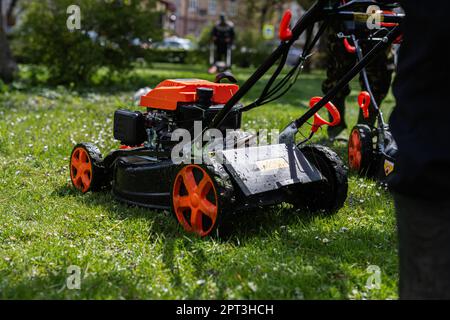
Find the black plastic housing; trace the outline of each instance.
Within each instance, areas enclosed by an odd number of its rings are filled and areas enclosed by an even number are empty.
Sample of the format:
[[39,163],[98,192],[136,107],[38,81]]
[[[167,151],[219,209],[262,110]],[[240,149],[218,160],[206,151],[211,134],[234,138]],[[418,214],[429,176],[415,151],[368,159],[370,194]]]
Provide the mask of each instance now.
[[143,114],[139,112],[134,112],[126,110],[116,110],[114,117],[114,138],[119,141],[124,145],[129,146],[138,146],[145,142],[147,138],[145,127],[145,120]]
[[113,171],[113,182],[112,186],[114,195],[121,200],[131,204],[158,209],[171,209],[171,185],[179,167],[170,160],[151,160],[144,156],[122,156],[116,159]]
[[[211,105],[208,109],[204,110],[201,106],[197,105],[182,105],[178,107],[176,121],[179,127],[189,130],[194,127],[194,121],[203,121],[204,126],[208,123],[223,109],[223,105]],[[229,113],[218,129],[224,133],[227,129],[235,130],[240,129],[241,125],[242,114],[237,110],[243,105],[236,105]]]

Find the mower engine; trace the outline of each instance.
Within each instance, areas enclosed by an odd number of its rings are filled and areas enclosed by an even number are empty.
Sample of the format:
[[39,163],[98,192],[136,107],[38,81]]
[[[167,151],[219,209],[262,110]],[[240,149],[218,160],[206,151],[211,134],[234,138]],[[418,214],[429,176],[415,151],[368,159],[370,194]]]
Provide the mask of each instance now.
[[[173,132],[178,129],[185,129],[192,132],[196,120],[205,124],[214,118],[216,114],[222,110],[223,106],[234,94],[240,88],[234,84],[215,83],[203,80],[192,79],[182,80],[166,80],[145,95],[141,97],[141,106],[147,108],[146,112],[122,110],[116,111],[114,119],[114,137],[126,147],[135,147],[144,145],[152,150],[169,152],[175,144],[171,140]],[[224,134],[227,130],[235,130],[241,127],[241,114],[237,111],[242,105],[236,105],[235,110],[230,113],[223,123],[218,129]]]

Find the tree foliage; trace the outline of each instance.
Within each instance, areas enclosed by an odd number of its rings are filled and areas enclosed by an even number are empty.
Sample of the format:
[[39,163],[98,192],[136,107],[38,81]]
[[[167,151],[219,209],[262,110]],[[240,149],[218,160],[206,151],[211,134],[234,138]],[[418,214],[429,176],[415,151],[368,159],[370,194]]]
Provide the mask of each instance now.
[[[268,21],[270,21],[274,13],[278,12],[283,6],[293,1],[289,0],[254,0],[252,1],[245,1],[244,6],[241,14],[236,19],[240,19],[240,25],[245,25],[249,27],[257,28],[262,32],[263,25]],[[308,9],[317,0],[296,0],[303,8]]]
[[[101,67],[107,67],[111,70],[127,70],[136,56],[137,46],[132,45],[135,40],[159,39],[163,34],[159,24],[158,14],[154,11],[155,1],[151,0],[141,1],[133,0],[46,0],[44,1],[29,1],[26,5],[22,23],[18,33],[20,53],[27,61],[48,67],[51,82],[61,84],[84,82],[88,81],[94,72]],[[81,30],[70,31],[67,27],[67,20],[69,16],[66,9],[73,4],[79,5],[81,12]]]

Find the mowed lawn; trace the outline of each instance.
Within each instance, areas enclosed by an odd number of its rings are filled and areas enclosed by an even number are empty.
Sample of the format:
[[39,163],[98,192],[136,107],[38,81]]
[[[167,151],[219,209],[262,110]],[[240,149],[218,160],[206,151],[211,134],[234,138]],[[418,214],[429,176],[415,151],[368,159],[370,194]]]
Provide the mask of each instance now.
[[[224,219],[231,221],[231,231],[225,237],[201,239],[185,234],[169,212],[147,210],[119,203],[107,192],[83,195],[73,189],[69,179],[68,162],[72,147],[79,142],[95,142],[104,154],[119,145],[112,137],[113,113],[118,108],[137,109],[132,104],[132,96],[137,89],[146,85],[153,86],[167,78],[213,78],[206,74],[203,66],[157,64],[150,68],[136,70],[123,82],[112,82],[111,86],[70,90],[62,87],[33,87],[19,83],[16,88],[0,94],[0,299],[41,299],[397,299],[397,255],[394,211],[391,197],[384,188],[370,181],[351,175],[348,199],[343,209],[332,217],[316,216],[303,212],[296,212],[287,205],[231,215]],[[277,102],[252,111],[244,116],[245,128],[281,128],[306,110],[310,97],[319,95],[324,72],[314,72],[303,76],[290,93]],[[69,290],[66,285],[69,265],[81,268],[81,290]],[[359,89],[356,82],[348,102],[347,122],[354,125],[358,112],[356,102]],[[381,288],[365,287],[372,275],[370,266],[377,266],[381,273]],[[250,74],[251,70],[234,70],[241,84]],[[346,146],[338,143],[332,146],[345,159]],[[245,99],[249,103],[262,87],[262,81],[255,91]],[[393,106],[394,100],[390,95],[385,104],[387,110]],[[314,138],[317,143],[326,137],[324,130]]]

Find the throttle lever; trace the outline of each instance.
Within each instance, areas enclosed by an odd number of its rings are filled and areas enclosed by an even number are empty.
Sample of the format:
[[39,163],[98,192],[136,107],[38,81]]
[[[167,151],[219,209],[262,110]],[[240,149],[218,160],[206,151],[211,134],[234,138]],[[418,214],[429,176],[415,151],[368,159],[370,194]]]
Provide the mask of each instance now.
[[287,10],[284,14],[280,24],[279,33],[279,37],[281,41],[288,41],[292,39],[293,35],[291,28],[290,30],[290,25],[292,17],[292,13],[291,10]]
[[370,94],[366,91],[362,91],[364,92],[361,92],[358,98],[358,103],[361,109],[362,109],[363,115],[366,120],[368,119],[370,115],[369,112],[369,107],[371,103],[371,98]]

